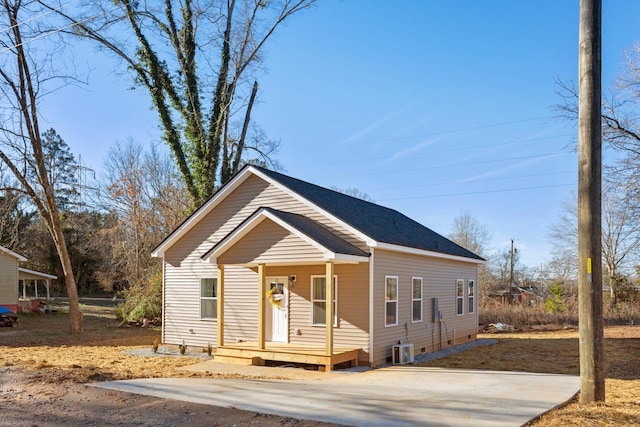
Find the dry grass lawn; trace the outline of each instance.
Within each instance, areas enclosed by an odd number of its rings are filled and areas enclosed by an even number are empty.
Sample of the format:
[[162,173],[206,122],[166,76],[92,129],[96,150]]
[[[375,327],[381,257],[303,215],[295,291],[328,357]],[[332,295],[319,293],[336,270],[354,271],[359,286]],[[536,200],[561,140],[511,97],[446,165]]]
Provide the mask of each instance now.
[[[0,366],[11,366],[27,370],[37,370],[45,380],[54,384],[69,380],[83,382],[151,377],[175,377],[211,375],[191,373],[177,368],[202,361],[194,357],[148,357],[127,355],[122,351],[134,348],[150,348],[155,339],[159,337],[159,330],[134,327],[120,329],[110,310],[84,307],[84,334],[77,336],[68,335],[67,315],[62,313],[22,316],[17,328],[0,328]],[[582,406],[575,402],[550,412],[531,424],[537,426],[607,426],[640,425],[640,326],[618,326],[605,329],[606,370],[606,403]],[[480,338],[497,338],[498,344],[482,347],[423,364],[429,366],[471,369],[519,371],[579,375],[578,338],[576,329],[551,332],[536,332],[480,335]]]

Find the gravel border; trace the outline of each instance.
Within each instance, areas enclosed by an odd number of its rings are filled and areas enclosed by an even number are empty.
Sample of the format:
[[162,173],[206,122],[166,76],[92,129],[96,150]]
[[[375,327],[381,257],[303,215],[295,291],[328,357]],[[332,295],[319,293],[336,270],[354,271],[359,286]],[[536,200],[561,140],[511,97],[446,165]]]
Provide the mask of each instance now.
[[[147,357],[186,357],[203,359],[208,360],[215,360],[214,356],[210,356],[205,352],[194,350],[189,350],[184,354],[180,354],[178,349],[164,346],[160,346],[155,354],[151,348],[143,348],[124,350],[123,353],[129,355]],[[477,347],[496,344],[498,341],[495,339],[478,339],[478,340],[450,347],[436,352],[420,354],[415,356],[414,363],[419,363],[428,362],[455,354],[470,350]],[[336,370],[334,372],[340,373],[357,372],[370,370],[375,368],[361,366],[352,368]],[[382,367],[393,366],[395,365],[387,364]],[[283,365],[287,367],[290,365]]]
[[188,348],[185,354],[180,354],[179,349],[163,346],[159,346],[156,353],[150,348],[143,348],[124,350],[123,353],[129,355],[135,356],[152,357],[185,357],[207,359],[213,359],[213,356],[209,356],[205,350],[205,352],[194,350],[189,350]]
[[484,346],[496,344],[498,341],[495,339],[479,339],[472,342],[461,344],[451,347],[435,352],[422,354],[415,357],[415,362],[427,362],[462,352],[481,346]]

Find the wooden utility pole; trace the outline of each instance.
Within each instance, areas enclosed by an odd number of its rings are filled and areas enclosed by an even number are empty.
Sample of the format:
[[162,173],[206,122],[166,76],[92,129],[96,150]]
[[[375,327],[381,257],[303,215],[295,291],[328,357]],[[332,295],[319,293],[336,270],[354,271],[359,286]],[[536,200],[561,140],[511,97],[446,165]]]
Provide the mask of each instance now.
[[601,27],[602,5],[601,0],[580,0],[579,70],[579,125],[578,227],[578,253],[579,271],[578,275],[580,372],[581,384],[580,403],[586,403],[605,400],[602,288],[601,195],[602,144],[601,127]]
[[513,290],[514,276],[514,239],[511,239],[510,258],[510,268],[509,289],[509,302],[510,304],[514,304]]

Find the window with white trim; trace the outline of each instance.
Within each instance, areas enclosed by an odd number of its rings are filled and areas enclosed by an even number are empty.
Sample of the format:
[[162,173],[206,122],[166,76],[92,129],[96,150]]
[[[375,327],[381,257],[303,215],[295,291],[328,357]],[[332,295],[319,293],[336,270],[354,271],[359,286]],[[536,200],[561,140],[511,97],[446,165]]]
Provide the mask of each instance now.
[[468,312],[469,314],[473,314],[475,310],[475,281],[473,280],[468,280]]
[[200,278],[200,319],[217,319],[217,278]]
[[394,276],[385,276],[385,326],[394,326],[398,324],[398,277]]
[[456,299],[457,315],[463,315],[464,313],[464,280],[462,280],[458,279],[456,283]]
[[[326,326],[326,276],[311,276],[311,292],[312,314],[312,326]],[[333,302],[334,326],[337,326],[337,276],[333,276]]]
[[422,322],[423,293],[423,279],[419,277],[412,277],[412,322]]

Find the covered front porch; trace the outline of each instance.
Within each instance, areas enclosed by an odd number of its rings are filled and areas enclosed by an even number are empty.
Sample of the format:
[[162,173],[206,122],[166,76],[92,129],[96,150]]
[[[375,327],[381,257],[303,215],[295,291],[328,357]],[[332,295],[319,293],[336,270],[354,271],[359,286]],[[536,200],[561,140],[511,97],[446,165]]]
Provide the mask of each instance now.
[[[362,347],[350,346],[336,346],[334,340],[334,329],[338,323],[335,302],[336,298],[335,267],[341,264],[357,265],[369,262],[368,253],[352,245],[319,224],[303,216],[267,209],[260,209],[201,258],[217,266],[217,340],[215,359],[223,362],[262,365],[269,361],[315,365],[321,370],[329,371],[342,364],[357,366]],[[266,270],[286,267],[312,266],[321,280],[315,289],[322,294],[323,306],[309,320],[310,328],[314,329],[313,337],[305,340],[295,339],[297,334],[291,328],[288,312],[287,285],[283,284],[283,307],[279,308],[285,312],[281,320],[285,333],[277,339],[274,326],[278,320],[273,316],[273,300],[270,292],[280,284],[273,281],[273,274]],[[253,338],[239,342],[225,342],[225,266],[234,265],[253,270],[258,275],[255,283],[246,286],[256,286],[257,339]],[[313,305],[312,300],[305,300],[305,304]],[[324,335],[318,334],[324,328]]]

